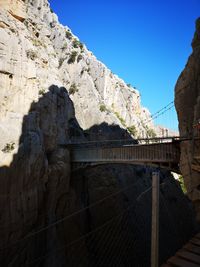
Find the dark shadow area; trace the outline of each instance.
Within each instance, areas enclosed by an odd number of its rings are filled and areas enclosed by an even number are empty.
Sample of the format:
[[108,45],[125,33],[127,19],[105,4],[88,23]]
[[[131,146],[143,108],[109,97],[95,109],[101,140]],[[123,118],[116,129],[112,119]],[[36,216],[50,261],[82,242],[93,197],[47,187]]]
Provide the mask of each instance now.
[[88,129],[84,131],[85,137],[86,137],[88,141],[98,141],[117,140],[128,140],[132,139],[133,140],[132,136],[129,134],[127,130],[120,128],[120,126],[118,125],[107,125],[109,124],[105,122],[99,125],[95,125]]
[[[150,167],[116,164],[110,164],[88,168],[77,173],[71,174],[70,150],[60,145],[80,142],[131,139],[127,131],[115,125],[102,124],[93,126],[86,131],[82,130],[76,119],[73,104],[65,88],[52,85],[47,93],[43,94],[37,102],[32,103],[28,114],[24,117],[18,151],[14,156],[10,167],[0,167],[0,266],[10,266],[14,267],[29,266],[54,267],[69,266],[80,267],[91,266],[125,266],[146,267],[150,266],[151,222],[151,174],[155,169]],[[198,230],[193,209],[190,202],[182,192],[180,187],[168,171],[161,170],[160,211],[160,262],[164,261],[186,242]]]

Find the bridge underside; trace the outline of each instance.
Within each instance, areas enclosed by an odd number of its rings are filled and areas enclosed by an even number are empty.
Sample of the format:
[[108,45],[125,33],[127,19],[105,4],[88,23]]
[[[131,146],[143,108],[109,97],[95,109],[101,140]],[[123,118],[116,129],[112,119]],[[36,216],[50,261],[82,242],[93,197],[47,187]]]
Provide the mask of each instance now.
[[77,171],[90,167],[102,165],[111,164],[121,164],[138,165],[152,167],[161,169],[162,168],[178,174],[181,174],[178,164],[176,164],[172,162],[151,162],[133,161],[124,161],[120,160],[122,161],[111,161],[93,162],[73,162],[72,165],[72,171]]

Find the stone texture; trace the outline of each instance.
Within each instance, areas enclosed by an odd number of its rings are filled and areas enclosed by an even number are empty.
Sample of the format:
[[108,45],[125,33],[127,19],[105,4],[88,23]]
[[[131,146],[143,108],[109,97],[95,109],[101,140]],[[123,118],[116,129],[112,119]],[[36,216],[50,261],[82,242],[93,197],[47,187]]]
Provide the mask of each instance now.
[[[40,1],[26,1],[21,4],[22,1],[15,2],[19,7],[14,9],[13,1],[3,1],[0,13],[0,55],[1,59],[0,64],[0,133],[1,137],[0,144],[0,165],[9,165],[12,159],[12,153],[8,156],[1,152],[8,143],[15,143],[16,150],[21,132],[21,128],[23,117],[28,111],[30,106],[33,101],[38,101],[39,97],[52,85],[62,86],[67,89],[74,104],[76,117],[80,126],[85,130],[93,126],[105,122],[110,125],[115,124],[123,128],[129,127],[133,125],[137,128],[136,136],[145,137],[147,133],[145,122],[150,119],[150,112],[140,104],[140,94],[135,88],[129,88],[125,82],[115,75],[89,51],[84,45],[79,42],[78,38],[71,33],[70,29],[59,24],[57,17],[50,9],[49,4],[46,0]],[[18,14],[20,5],[24,13],[24,4],[26,8],[26,18],[23,22],[15,18],[7,10],[13,9],[13,13]],[[153,122],[149,122],[149,128],[154,128]],[[104,111],[100,110],[103,105]],[[75,56],[73,63],[73,52]],[[75,89],[73,94],[72,86]]]
[[[113,136],[114,128],[120,137],[128,133],[124,129],[128,126],[136,125],[138,135],[146,135],[146,129],[143,120],[150,120],[150,112],[140,104],[140,94],[136,89],[130,88],[118,77],[108,70],[104,64],[98,61],[86,47],[78,42],[78,38],[74,36],[68,28],[60,25],[56,15],[52,13],[47,0],[26,0],[19,10],[19,1],[15,1],[18,8],[14,8],[11,1],[3,1],[4,7],[0,9],[0,152],[0,266],[24,266],[28,265],[53,267],[58,266],[87,266],[96,261],[93,257],[94,248],[96,255],[102,255],[99,249],[98,234],[87,239],[88,231],[93,230],[112,215],[127,206],[131,199],[135,203],[135,196],[141,193],[149,184],[149,177],[132,167],[125,172],[126,178],[122,177],[125,169],[120,166],[116,168],[110,166],[104,169],[99,168],[90,173],[88,170],[79,176],[70,177],[70,153],[68,149],[64,149],[58,145],[78,139],[84,140],[88,130],[92,129],[95,133],[102,129],[108,132],[108,138]],[[177,214],[187,222],[184,226],[184,235],[180,242],[184,242],[187,237],[191,235],[195,225],[191,209],[186,199],[181,193],[180,189],[173,185],[175,192],[169,196],[172,203],[178,191],[180,195],[180,210]],[[124,183],[129,186],[134,175],[135,182],[141,175],[145,179],[128,196],[125,194],[115,202],[115,197],[103,207],[99,206],[96,210],[86,207],[95,203],[100,197],[123,189]],[[135,215],[128,220],[128,229],[132,229],[142,221],[145,221],[145,203],[150,203],[148,198],[142,203],[133,214],[139,214],[141,219],[134,221]],[[126,237],[127,247],[130,241],[128,230],[123,235],[115,238],[118,244]],[[188,222],[181,212],[187,210]],[[170,214],[177,213],[174,204],[173,212],[169,214],[168,221],[170,221]],[[117,248],[111,252],[116,254],[120,248],[117,244]],[[123,230],[123,224],[119,222],[119,227]],[[127,255],[133,258],[133,251]],[[98,171],[102,175],[98,181]],[[29,233],[39,231],[34,236]],[[111,232],[110,227],[104,234]],[[123,250],[123,259],[127,254]],[[26,8],[26,14],[24,15],[24,4]],[[61,223],[55,225],[56,220]],[[120,127],[124,130],[119,133]],[[43,227],[47,230],[40,231]],[[109,215],[109,207],[112,211]],[[148,222],[150,218],[147,212]],[[150,124],[150,128],[155,126]],[[186,229],[189,224],[190,229]],[[111,128],[110,132],[106,129]]]
[[200,18],[196,22],[196,30],[192,44],[193,52],[189,58],[187,63],[177,82],[175,90],[175,102],[176,108],[178,115],[180,135],[185,136],[192,139],[181,143],[181,158],[180,165],[188,193],[188,195],[193,202],[196,208],[198,221],[200,218],[200,161],[199,157],[200,153],[200,142],[198,138],[200,137],[200,129],[198,129],[197,125],[200,118],[200,36]]
[[12,16],[13,16],[17,19],[21,21],[24,21],[26,17],[26,6],[24,2],[25,1],[19,0],[1,0],[0,4],[0,8],[2,8],[8,10]]
[[[70,156],[68,150],[57,147],[61,139],[65,143],[68,137],[69,125],[69,120],[73,119],[74,111],[72,103],[68,96],[66,89],[55,86],[51,86],[48,92],[41,97],[38,102],[31,105],[29,112],[23,119],[22,130],[22,134],[19,141],[18,150],[14,156],[10,167],[5,166],[0,168],[0,235],[1,239],[0,262],[1,266],[8,266],[13,256],[13,266],[24,266],[25,262],[29,261],[38,256],[57,242],[57,235],[53,232],[46,232],[42,235],[36,236],[27,240],[27,250],[22,249],[25,245],[24,241],[18,244],[20,251],[18,252],[18,247],[13,246],[16,240],[22,239],[27,233],[40,228],[45,225],[49,224],[62,217],[70,208],[66,205],[69,195],[70,173]],[[43,245],[39,249],[34,248],[36,240],[41,241]],[[2,247],[10,248],[2,251]],[[14,257],[17,252],[19,257]],[[62,201],[65,196],[65,202]]]

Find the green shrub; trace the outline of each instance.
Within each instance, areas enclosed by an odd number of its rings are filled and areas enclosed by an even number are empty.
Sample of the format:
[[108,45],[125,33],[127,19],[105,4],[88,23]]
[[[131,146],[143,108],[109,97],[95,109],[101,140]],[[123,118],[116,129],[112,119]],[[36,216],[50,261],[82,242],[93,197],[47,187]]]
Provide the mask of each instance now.
[[150,128],[149,129],[147,125],[146,128],[146,134],[148,138],[155,138],[156,137],[156,133],[155,133],[154,129]]
[[43,88],[39,90],[39,95],[41,95],[41,96],[45,94],[45,89]]
[[77,54],[77,51],[72,51],[70,56],[68,60],[68,64],[71,64],[75,62]]
[[83,45],[79,40],[75,39],[74,39],[72,44],[74,48],[78,48],[83,49]]
[[67,49],[68,44],[66,43],[64,43],[63,47],[60,49],[63,50]]
[[69,94],[72,95],[76,93],[77,91],[78,93],[78,88],[76,84],[74,83],[70,86],[69,90]]
[[136,137],[137,133],[137,129],[136,129],[135,125],[131,125],[133,126],[127,127],[128,132],[135,137]]
[[15,143],[13,142],[11,143],[7,143],[3,149],[2,148],[2,152],[7,153],[12,152],[10,151],[14,150],[15,146]]
[[59,60],[59,64],[58,68],[61,68],[62,65],[65,59],[66,58],[60,58]]
[[79,46],[79,41],[76,39],[74,39],[72,43],[72,44],[74,48],[78,48]]
[[31,58],[29,59],[34,60],[37,58],[37,53],[33,50],[27,50],[26,52],[27,58]]
[[72,39],[72,35],[70,31],[68,29],[68,32],[67,30],[65,35],[67,39],[71,40]]
[[179,181],[181,188],[183,192],[183,193],[187,193],[187,190],[184,183],[183,176],[180,175],[179,177]]
[[106,112],[107,110],[106,106],[104,105],[106,104],[101,104],[99,108],[101,112]]
[[120,121],[123,126],[126,127],[126,124],[124,119],[120,116],[118,112],[115,112],[115,114]]

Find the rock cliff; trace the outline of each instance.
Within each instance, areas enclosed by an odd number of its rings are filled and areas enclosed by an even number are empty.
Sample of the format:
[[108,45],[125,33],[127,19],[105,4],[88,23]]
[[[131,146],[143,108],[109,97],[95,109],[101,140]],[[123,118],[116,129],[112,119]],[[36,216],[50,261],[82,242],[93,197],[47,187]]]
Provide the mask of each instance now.
[[66,88],[74,104],[76,117],[80,125],[84,130],[107,121],[109,125],[114,124],[118,125],[122,128],[128,128],[136,136],[146,136],[149,128],[153,128],[153,124],[149,123],[147,127],[144,121],[149,120],[150,116],[149,111],[141,106],[140,101],[140,94],[136,89],[129,87],[126,83],[111,72],[104,64],[97,60],[93,54],[71,33],[70,29],[59,24],[57,17],[51,10],[47,0],[40,1],[15,1],[17,8],[13,7],[13,1],[3,1],[0,6],[0,55],[1,59],[0,64],[0,87],[2,88],[0,94],[0,133],[1,137],[0,144],[0,165],[9,165],[11,158],[6,157],[2,152],[6,144],[15,143],[15,148],[17,149],[23,117],[27,113],[32,102],[38,100],[48,89],[52,85],[62,86]]
[[24,0],[2,0],[0,4],[0,7],[5,9],[6,10],[13,16],[17,19],[23,22],[25,20],[26,16],[26,6],[24,4]]
[[189,58],[185,68],[181,74],[177,82],[175,90],[175,103],[178,115],[180,135],[187,137],[191,140],[187,140],[181,143],[181,160],[180,165],[189,196],[193,202],[196,208],[198,220],[200,220],[200,153],[200,140],[199,142],[200,134],[200,76],[200,18],[196,22],[196,31],[192,43],[193,52]]
[[[65,266],[99,266],[106,265],[115,266],[119,264],[127,266],[130,262],[141,267],[149,265],[150,225],[151,169],[131,166],[111,165],[87,169],[79,173],[70,174],[70,152],[60,147],[59,143],[67,143],[75,138],[84,139],[89,133],[89,138],[93,140],[90,131],[96,135],[99,131],[112,139],[115,131],[120,138],[127,134],[124,128],[133,126],[132,133],[136,135],[146,135],[149,129],[142,122],[150,117],[149,111],[141,106],[139,92],[128,86],[96,59],[69,29],[60,25],[55,14],[51,11],[47,0],[15,1],[16,8],[12,5],[14,1],[2,1],[0,12],[0,153],[0,266],[46,266],[50,267]],[[168,246],[162,243],[161,261],[163,261],[187,240],[193,234],[195,227],[194,215],[189,202],[169,173],[165,172],[161,177],[162,190],[161,195],[162,202],[161,227],[162,238]]]

